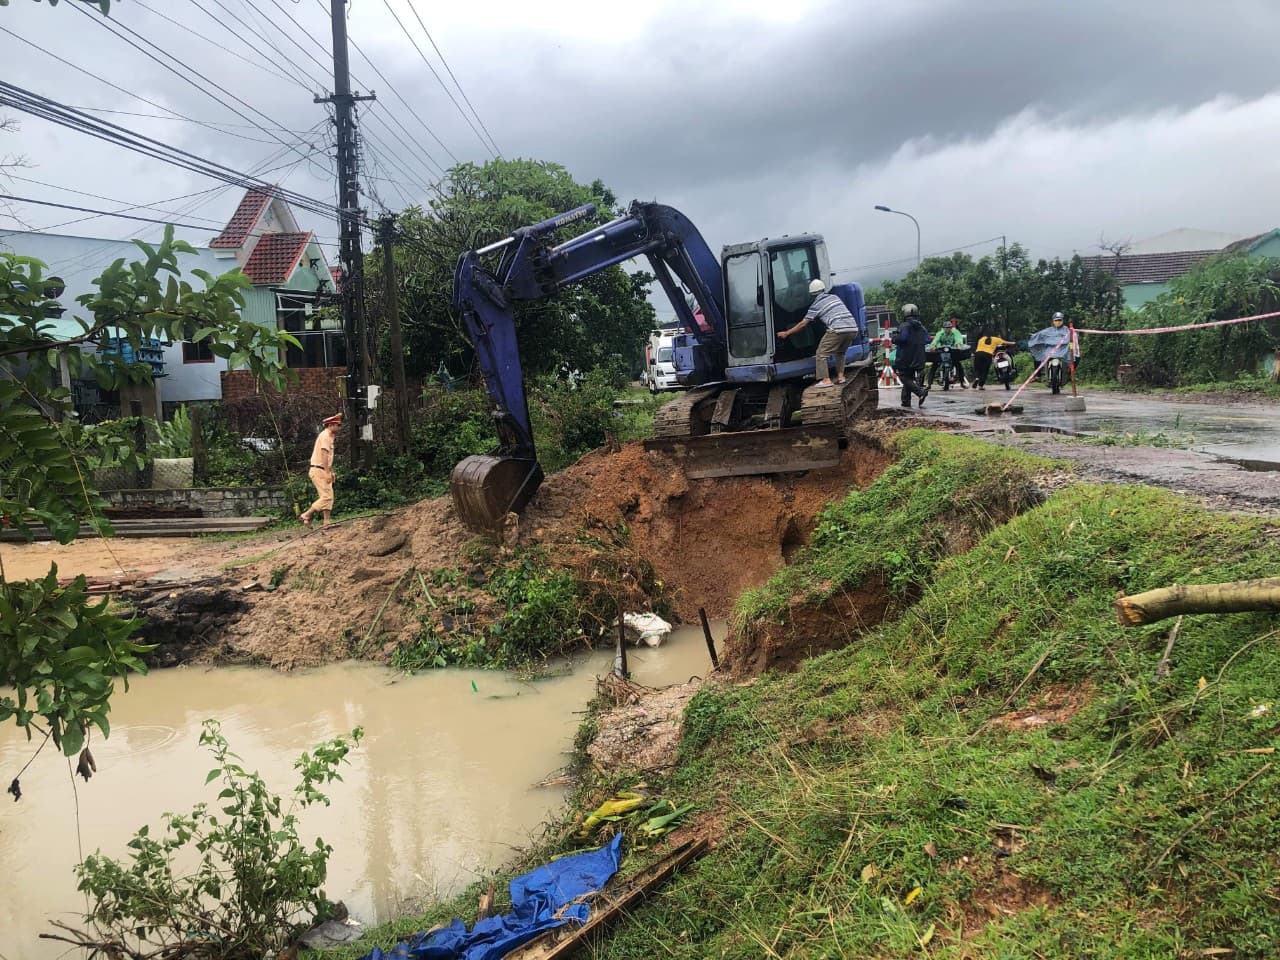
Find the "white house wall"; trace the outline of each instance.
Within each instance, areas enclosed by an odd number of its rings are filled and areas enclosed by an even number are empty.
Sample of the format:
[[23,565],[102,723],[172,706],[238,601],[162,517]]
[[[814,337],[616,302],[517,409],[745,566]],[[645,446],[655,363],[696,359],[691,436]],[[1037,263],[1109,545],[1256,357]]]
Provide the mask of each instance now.
[[[60,276],[67,286],[60,302],[67,308],[59,331],[73,335],[81,328],[70,319],[77,314],[84,316],[83,311],[76,303],[77,298],[96,289],[93,281],[115,260],[133,261],[141,258],[141,251],[130,241],[18,231],[0,231],[0,251],[35,257],[46,264],[45,276]],[[221,398],[220,371],[226,370],[226,360],[216,357],[211,363],[183,364],[182,343],[173,343],[165,349],[165,376],[159,382],[162,401],[181,402]],[[217,276],[235,268],[235,261],[216,257],[210,249],[197,247],[195,254],[180,255],[178,262],[184,278],[198,288],[202,282],[191,274],[197,267]]]

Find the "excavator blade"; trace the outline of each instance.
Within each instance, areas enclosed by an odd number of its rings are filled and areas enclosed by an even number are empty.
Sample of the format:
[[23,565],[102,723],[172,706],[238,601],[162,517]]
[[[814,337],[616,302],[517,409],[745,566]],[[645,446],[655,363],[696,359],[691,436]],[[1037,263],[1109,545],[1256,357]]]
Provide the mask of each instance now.
[[459,462],[452,471],[450,478],[450,491],[456,511],[465,525],[475,532],[500,533],[508,513],[520,513],[536,491],[544,476],[541,465],[534,459],[513,457],[471,456]]
[[769,430],[748,430],[679,438],[653,439],[644,441],[645,449],[663,452],[682,462],[685,475],[691,479],[797,472],[834,466],[840,462],[840,425],[832,424]]

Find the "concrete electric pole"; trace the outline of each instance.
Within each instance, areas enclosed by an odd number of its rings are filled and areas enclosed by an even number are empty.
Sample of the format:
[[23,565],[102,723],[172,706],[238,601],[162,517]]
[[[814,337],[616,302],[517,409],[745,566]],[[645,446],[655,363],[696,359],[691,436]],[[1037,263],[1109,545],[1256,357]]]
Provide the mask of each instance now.
[[328,97],[316,98],[317,103],[333,103],[335,111],[336,151],[339,194],[339,223],[340,257],[343,272],[342,295],[343,327],[348,350],[348,366],[345,419],[349,426],[353,459],[358,455],[362,441],[372,440],[372,431],[365,400],[371,364],[364,307],[363,258],[361,235],[363,212],[360,206],[359,170],[359,144],[355,103],[375,99],[375,94],[361,95],[351,92],[347,39],[346,0],[330,0],[334,73],[334,92]]

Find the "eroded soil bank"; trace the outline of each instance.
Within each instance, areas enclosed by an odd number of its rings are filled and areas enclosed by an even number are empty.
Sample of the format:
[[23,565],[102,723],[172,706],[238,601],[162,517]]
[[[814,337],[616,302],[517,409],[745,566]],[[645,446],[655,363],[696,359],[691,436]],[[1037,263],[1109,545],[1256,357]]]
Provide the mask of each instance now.
[[569,573],[591,597],[619,595],[626,609],[663,609],[683,622],[696,622],[699,606],[713,618],[725,617],[741,591],[764,583],[808,538],[823,504],[875,479],[891,459],[882,434],[870,432],[854,440],[837,467],[805,474],[689,481],[673,461],[634,444],[590,454],[573,466],[548,478],[509,542],[500,548],[462,528],[447,498],[427,500],[407,508],[276,543],[265,541],[256,556],[246,548],[199,593],[153,593],[135,598],[151,620],[148,639],[161,645],[156,662],[263,663],[282,668],[310,666],[351,658],[394,661],[398,651],[432,637],[441,644],[493,643],[492,625],[510,614],[512,592],[501,593],[502,576],[513,565]]

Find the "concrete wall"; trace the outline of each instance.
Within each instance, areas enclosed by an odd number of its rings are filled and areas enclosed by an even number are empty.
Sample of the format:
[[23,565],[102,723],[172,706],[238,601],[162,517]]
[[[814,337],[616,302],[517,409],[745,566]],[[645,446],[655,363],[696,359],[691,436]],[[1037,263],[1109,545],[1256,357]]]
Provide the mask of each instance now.
[[168,510],[176,508],[197,509],[206,517],[268,516],[276,514],[290,505],[282,487],[227,487],[223,488],[183,488],[166,490],[134,489],[103,491],[102,496],[110,507],[141,510],[150,509]]

